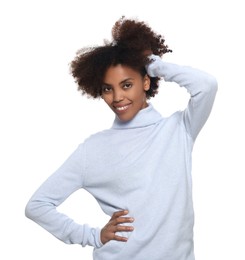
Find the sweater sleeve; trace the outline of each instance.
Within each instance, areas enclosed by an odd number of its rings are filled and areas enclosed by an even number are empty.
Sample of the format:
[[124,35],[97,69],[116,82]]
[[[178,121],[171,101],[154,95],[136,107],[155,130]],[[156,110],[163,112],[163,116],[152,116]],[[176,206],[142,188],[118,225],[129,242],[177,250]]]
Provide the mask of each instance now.
[[198,134],[208,118],[212,108],[215,98],[217,90],[217,82],[215,78],[211,75],[205,72],[191,67],[185,66],[181,66],[176,64],[170,63],[163,61],[160,57],[152,54],[149,58],[153,60],[146,68],[148,73],[150,77],[163,77],[165,81],[177,83],[180,87],[185,87],[190,95],[190,99],[187,107],[184,111],[183,116],[184,124],[188,133],[189,133],[193,140],[195,140]]
[[41,226],[60,240],[68,244],[80,244],[84,246],[88,245],[96,247],[102,246],[100,239],[100,228],[90,228],[87,224],[81,225],[76,222],[64,214],[59,212],[57,208],[64,200],[74,192],[83,186],[83,179],[84,173],[83,169],[84,157],[84,146],[82,143],[71,155],[58,170],[51,175],[39,188],[30,199],[26,206],[25,211],[26,216]]

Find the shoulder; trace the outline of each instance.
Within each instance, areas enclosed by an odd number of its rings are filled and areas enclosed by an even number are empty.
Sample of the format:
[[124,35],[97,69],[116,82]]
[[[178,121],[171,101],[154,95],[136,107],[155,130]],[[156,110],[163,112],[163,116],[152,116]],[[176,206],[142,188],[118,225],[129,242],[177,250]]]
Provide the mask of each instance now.
[[96,133],[92,134],[84,140],[84,145],[87,147],[95,147],[95,148],[105,144],[109,139],[111,137],[112,133],[111,129],[105,129],[107,130],[103,130]]
[[165,133],[163,134],[170,133],[179,132],[185,133],[186,131],[184,125],[184,111],[180,110],[178,111],[177,111],[168,116],[162,118],[162,120],[160,120],[158,126],[161,131]]

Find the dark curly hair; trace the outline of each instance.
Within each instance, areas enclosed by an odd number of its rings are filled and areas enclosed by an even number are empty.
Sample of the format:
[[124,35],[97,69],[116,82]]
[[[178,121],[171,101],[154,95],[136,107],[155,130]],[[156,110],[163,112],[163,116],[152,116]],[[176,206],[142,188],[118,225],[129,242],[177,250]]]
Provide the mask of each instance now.
[[[70,65],[71,73],[75,79],[75,81],[78,85],[78,90],[82,91],[82,94],[86,94],[91,97],[96,98],[100,97],[102,93],[102,85],[105,74],[107,70],[110,66],[115,66],[119,64],[129,67],[139,72],[144,77],[147,73],[144,67],[151,62],[146,56],[150,53],[161,56],[165,53],[172,52],[165,43],[163,36],[156,34],[145,22],[141,22],[134,20],[127,19],[123,16],[117,21],[112,28],[112,41],[104,44],[103,46],[84,48],[78,51],[76,56]],[[154,97],[158,90],[158,83],[160,79],[159,77],[151,78],[150,89],[146,93],[146,98]]]

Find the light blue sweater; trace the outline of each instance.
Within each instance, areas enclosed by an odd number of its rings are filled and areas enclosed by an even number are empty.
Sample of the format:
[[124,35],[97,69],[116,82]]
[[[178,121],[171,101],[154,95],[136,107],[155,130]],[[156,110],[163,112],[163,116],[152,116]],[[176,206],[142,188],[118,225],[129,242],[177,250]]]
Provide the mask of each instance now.
[[[185,67],[161,61],[159,61],[155,72],[165,80],[175,82],[187,89],[191,97],[187,108],[183,111],[179,111],[166,118],[162,117],[151,105],[139,112],[131,121],[123,122],[116,118],[111,128],[93,135],[84,141],[55,173],[48,178],[34,194],[26,206],[26,215],[65,243],[76,243],[84,246],[89,245],[94,247],[94,260],[194,260],[193,243],[193,223],[194,219],[192,197],[191,162],[191,156],[194,142],[199,132],[210,114],[217,88],[216,80],[209,74],[189,67]],[[110,241],[103,246],[100,240],[100,229],[77,223],[67,216],[55,210],[67,197],[80,188],[85,189],[95,197],[104,212],[110,216],[116,211],[123,209],[129,210],[129,215],[135,219],[133,232],[126,232],[122,235],[129,237],[127,242]]]

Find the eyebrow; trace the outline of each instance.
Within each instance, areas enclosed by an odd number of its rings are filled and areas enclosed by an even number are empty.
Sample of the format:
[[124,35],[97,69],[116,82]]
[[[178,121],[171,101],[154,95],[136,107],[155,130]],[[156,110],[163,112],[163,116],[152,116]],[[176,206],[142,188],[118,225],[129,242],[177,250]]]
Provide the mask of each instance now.
[[[130,80],[133,80],[133,78],[126,78],[126,79],[121,81],[119,84],[121,85]],[[113,86],[112,85],[104,82],[103,85],[109,86]]]

